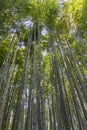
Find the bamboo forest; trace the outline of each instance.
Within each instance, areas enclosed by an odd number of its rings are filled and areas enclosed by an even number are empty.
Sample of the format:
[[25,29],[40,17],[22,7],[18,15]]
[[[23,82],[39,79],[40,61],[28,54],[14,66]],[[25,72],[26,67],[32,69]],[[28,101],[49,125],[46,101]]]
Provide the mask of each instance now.
[[0,130],[87,130],[87,0],[0,0]]

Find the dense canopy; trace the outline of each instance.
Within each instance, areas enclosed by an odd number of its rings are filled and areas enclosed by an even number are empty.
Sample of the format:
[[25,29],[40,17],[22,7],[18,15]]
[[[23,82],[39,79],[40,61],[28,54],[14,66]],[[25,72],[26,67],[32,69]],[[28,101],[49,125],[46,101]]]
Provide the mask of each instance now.
[[0,2],[0,130],[87,130],[87,0],[4,0]]

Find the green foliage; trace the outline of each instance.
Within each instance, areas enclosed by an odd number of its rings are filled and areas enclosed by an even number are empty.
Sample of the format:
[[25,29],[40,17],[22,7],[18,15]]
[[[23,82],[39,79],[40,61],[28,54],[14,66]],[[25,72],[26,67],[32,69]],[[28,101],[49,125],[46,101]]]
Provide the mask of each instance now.
[[[73,115],[72,120],[76,122],[76,127],[78,127],[77,123],[78,119],[76,113],[75,107],[79,110],[77,106],[81,106],[81,112],[86,103],[85,98],[85,89],[87,85],[86,80],[87,82],[87,63],[86,65],[87,59],[87,26],[87,0],[71,0],[67,2],[58,2],[58,0],[43,0],[45,1],[37,0],[28,0],[6,1],[4,0],[0,2],[0,62],[0,68],[1,68],[6,56],[10,52],[10,57],[11,57],[9,62],[10,68],[6,74],[8,75],[4,77],[2,88],[4,92],[5,85],[7,90],[9,86],[13,85],[15,86],[12,92],[15,98],[12,99],[13,102],[11,108],[9,104],[9,109],[15,110],[16,108],[18,95],[20,94],[19,110],[21,104],[23,89],[29,89],[26,96],[30,96],[30,89],[32,89],[32,93],[31,97],[32,102],[30,110],[34,112],[32,106],[38,104],[38,102],[36,103],[37,98],[42,98],[46,101],[39,100],[41,112],[42,108],[43,101],[45,105],[45,115],[47,112],[47,116],[49,116],[49,107],[51,110],[52,116],[55,114],[55,120],[57,120],[57,116],[59,116],[59,113],[63,113],[64,116],[64,110],[61,105],[61,103],[64,99],[65,110],[66,113],[68,116],[69,112],[67,109],[68,107],[68,102],[69,102],[71,114]],[[26,58],[26,50],[30,48],[30,56],[29,61],[24,70],[24,65]],[[10,46],[13,33],[11,30],[15,31],[16,37],[14,41],[14,44],[11,50],[10,50]],[[26,21],[31,20],[31,26],[26,27]],[[11,67],[18,67],[18,69],[11,73]],[[41,34],[45,27],[46,28],[47,33]],[[24,42],[23,46],[18,48],[20,42]],[[9,123],[9,130],[12,130],[12,125],[13,124]],[[15,52],[17,52],[14,63],[13,62]],[[34,114],[31,114],[31,120],[33,121]],[[75,98],[78,103],[76,107],[75,105]],[[81,93],[81,100],[78,93],[78,92]],[[79,102],[84,101],[82,106]],[[46,122],[49,122],[49,118],[48,120],[46,116]],[[32,45],[27,48],[27,44]],[[44,89],[42,94],[40,89]],[[54,104],[54,113],[52,109]],[[63,122],[63,118],[61,118],[61,123]],[[10,83],[5,84],[8,80]],[[33,96],[37,96],[36,97],[35,101],[33,101],[35,97]],[[10,93],[8,97],[11,98]],[[82,113],[82,120],[84,116]],[[41,114],[43,115],[43,111]],[[52,117],[52,121],[54,117]],[[5,111],[8,112],[8,110]],[[74,92],[74,97],[73,95]]]
[[25,52],[25,49],[21,48],[23,49],[18,50],[15,62],[15,64],[19,65],[21,67],[25,66],[24,65]]
[[9,50],[9,49],[11,42],[11,36],[7,36],[3,41],[1,45],[0,46],[0,67],[1,67],[6,56]]
[[56,0],[48,0],[50,1],[46,0],[45,1],[44,6],[45,4],[44,8],[45,6],[45,21],[46,25],[48,28],[53,30],[53,29],[55,25],[56,20],[58,16],[58,1]]

